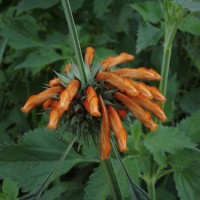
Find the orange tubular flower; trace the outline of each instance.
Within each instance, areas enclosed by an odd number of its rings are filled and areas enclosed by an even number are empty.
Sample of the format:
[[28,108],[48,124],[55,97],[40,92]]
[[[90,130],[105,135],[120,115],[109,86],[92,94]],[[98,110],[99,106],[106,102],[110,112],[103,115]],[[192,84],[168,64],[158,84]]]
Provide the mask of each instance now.
[[54,108],[50,111],[49,116],[49,120],[48,129],[55,130],[57,128],[59,121],[59,120],[61,116],[59,113],[59,111],[55,108]]
[[[114,57],[109,57],[94,65],[93,59],[94,55],[94,50],[91,46],[86,49],[85,62],[81,71],[76,63],[67,64],[64,70],[64,75],[58,75],[58,77],[49,81],[49,88],[36,95],[32,95],[21,109],[23,112],[27,113],[31,111],[34,107],[43,103],[43,109],[50,110],[48,128],[53,130],[57,128],[60,120],[65,120],[65,126],[68,132],[75,133],[87,140],[87,136],[90,135],[95,141],[99,140],[100,148],[100,160],[108,159],[112,148],[110,140],[110,130],[111,124],[118,143],[119,151],[124,152],[128,150],[126,144],[127,138],[127,134],[124,128],[121,120],[123,120],[127,113],[129,111],[148,128],[151,130],[155,130],[158,126],[152,119],[151,114],[156,116],[160,121],[166,121],[167,119],[162,108],[156,103],[160,102],[163,103],[167,100],[156,87],[150,86],[136,79],[153,80],[161,81],[161,77],[155,70],[142,67],[136,69],[128,68],[113,70],[110,68],[119,64],[133,60],[134,56],[124,52]],[[82,70],[85,70],[84,77]]]
[[132,113],[138,120],[142,122],[145,126],[151,130],[156,130],[158,126],[152,119],[150,114],[141,107],[131,99],[125,95],[119,92],[115,92],[113,96],[118,100],[122,102]]
[[53,87],[61,85],[60,84],[61,80],[59,78],[55,78],[49,81],[49,86]]
[[43,103],[42,107],[43,109],[47,109],[51,107],[51,102],[52,104],[53,99],[48,99]]
[[101,96],[99,94],[99,99],[101,110],[102,119],[101,122],[100,141],[100,148],[101,152],[100,157],[101,160],[109,159],[110,153],[112,148],[110,140],[110,123],[106,107],[103,100]]
[[133,98],[132,99],[132,100],[140,105],[151,112],[152,113],[161,121],[163,121],[163,122],[167,120],[167,118],[164,112],[161,107],[157,104],[156,103],[144,98],[143,97],[138,95],[137,97]]
[[151,69],[147,69],[143,67],[142,67],[135,69],[129,68],[125,68],[117,70],[113,70],[112,73],[116,74],[116,75],[128,78],[134,78],[146,80],[157,80],[157,81],[161,80],[161,77],[155,70]]
[[31,111],[35,106],[39,105],[48,99],[51,98],[56,95],[60,93],[63,89],[63,87],[62,86],[59,86],[55,87],[49,88],[40,93],[36,95],[32,95],[31,98],[30,96],[26,103],[21,109],[22,112],[27,113]]
[[124,119],[126,117],[127,113],[125,109],[117,109],[117,112],[121,119]]
[[102,71],[105,71],[109,69],[109,68],[119,64],[123,64],[122,63],[134,60],[135,57],[127,53],[123,52],[121,54],[115,57],[110,57],[108,58],[104,61],[102,61],[103,65],[102,63]]
[[86,50],[85,58],[85,62],[89,64],[87,65],[91,65],[94,55],[94,49],[91,47],[87,47]]
[[88,86],[86,89],[86,99],[88,103],[88,112],[93,116],[97,117],[101,116],[101,114],[99,110],[99,100],[97,96],[96,91],[92,88],[94,87]]
[[64,112],[69,108],[69,106],[76,95],[77,95],[80,84],[81,83],[77,80],[72,80],[68,85],[61,93],[59,97],[60,99],[58,107],[59,112],[63,113]]
[[159,89],[153,86],[147,86],[148,90],[150,91],[153,96],[154,99],[162,103],[166,102],[166,99],[162,94]]
[[125,92],[130,95],[133,96],[137,96],[138,94],[138,93],[137,89],[133,85],[129,79],[123,78],[111,73],[105,72],[101,72],[96,75],[96,80],[100,81],[104,81],[111,84],[113,86],[119,89],[120,91]]
[[123,126],[120,118],[117,112],[112,106],[108,106],[107,109],[111,123],[112,127],[113,130],[117,139],[118,143],[119,150],[122,152],[124,152],[128,151],[128,149],[126,145],[127,140],[128,136],[126,131]]

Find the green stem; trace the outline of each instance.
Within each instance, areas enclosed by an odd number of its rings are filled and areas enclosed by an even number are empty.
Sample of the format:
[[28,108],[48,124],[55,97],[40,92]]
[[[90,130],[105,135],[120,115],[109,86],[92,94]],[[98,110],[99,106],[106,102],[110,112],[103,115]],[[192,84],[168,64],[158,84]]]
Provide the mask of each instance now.
[[47,178],[44,182],[40,189],[39,190],[37,195],[35,199],[35,200],[39,200],[40,197],[43,191],[48,185],[51,180],[58,169],[65,159],[69,152],[75,142],[77,138],[77,137],[75,134],[74,137],[71,141],[69,145],[68,145],[66,149],[62,155],[60,159],[55,166]]
[[5,50],[8,40],[7,38],[4,38],[1,45],[0,50],[0,65],[2,62],[3,54]]
[[121,194],[120,188],[118,184],[118,183],[113,167],[110,159],[106,160],[102,160],[101,163],[104,169],[105,170],[109,185],[113,198],[113,200],[123,200],[123,198]]
[[147,190],[149,195],[151,199],[152,200],[156,200],[155,184],[155,180],[153,179],[149,179],[147,182]]
[[86,84],[87,84],[87,78],[84,66],[84,63],[82,55],[81,50],[77,33],[73,17],[70,5],[68,0],[61,0],[62,4],[66,19],[68,25],[69,31],[71,35],[73,42],[74,49],[75,53],[79,68],[80,68],[81,76],[82,81]]

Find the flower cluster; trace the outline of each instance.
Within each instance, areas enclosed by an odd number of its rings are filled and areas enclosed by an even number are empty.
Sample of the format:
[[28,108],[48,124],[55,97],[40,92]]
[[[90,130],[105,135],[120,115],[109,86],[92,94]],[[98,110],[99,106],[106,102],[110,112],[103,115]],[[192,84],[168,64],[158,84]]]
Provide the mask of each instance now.
[[[111,147],[110,139],[111,129],[113,130],[118,143],[118,147],[121,152],[127,151],[127,133],[122,123],[122,119],[125,117],[128,110],[150,130],[155,130],[158,126],[153,120],[151,116],[152,114],[161,121],[166,121],[167,119],[162,109],[159,104],[164,102],[167,100],[156,87],[148,85],[138,80],[161,80],[161,76],[153,69],[147,69],[143,67],[137,68],[133,68],[113,69],[114,66],[134,59],[134,56],[127,53],[121,53],[120,55],[113,57],[109,57],[100,62],[95,65],[92,64],[94,55],[94,49],[91,47],[86,48],[85,61],[85,67],[88,83],[86,84],[81,80],[79,68],[73,64],[67,64],[65,70],[65,76],[61,75],[57,73],[58,77],[49,81],[49,88],[36,95],[32,95],[21,109],[22,112],[28,113],[36,106],[42,104],[43,109],[50,110],[49,115],[49,120],[48,129],[56,129],[61,118],[64,117],[74,122],[76,117],[81,116],[82,121],[78,120],[78,127],[81,123],[81,129],[84,127],[82,122],[86,119],[92,123],[100,122],[100,131],[99,140],[101,152],[100,158],[103,160],[109,158]],[[86,117],[90,115],[90,119]]]

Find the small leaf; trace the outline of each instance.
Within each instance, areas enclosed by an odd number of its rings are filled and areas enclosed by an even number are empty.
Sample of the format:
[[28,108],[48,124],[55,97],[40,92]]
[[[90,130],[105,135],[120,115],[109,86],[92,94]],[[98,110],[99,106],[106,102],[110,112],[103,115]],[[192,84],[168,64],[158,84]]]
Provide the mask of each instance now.
[[196,12],[200,11],[200,2],[196,2],[191,0],[173,0],[174,2],[181,5],[182,7],[187,9],[192,12]]
[[74,76],[75,77],[80,80],[81,80],[81,78],[80,73],[78,68],[75,64],[71,64],[70,66],[73,74]]
[[187,112],[192,114],[193,113],[197,110],[200,109],[200,86],[199,88],[195,88],[190,90],[191,91],[186,91],[183,95],[183,96],[180,101],[180,105],[183,110]]
[[151,1],[146,1],[144,2],[131,4],[131,7],[135,10],[143,17],[144,21],[152,22],[153,23],[157,23],[161,20],[161,16],[162,16],[161,10],[158,3]]
[[169,153],[173,154],[177,152],[178,151],[182,150],[185,148],[191,149],[195,149],[196,144],[192,143],[190,138],[182,134],[180,130],[177,128],[160,126],[155,132],[150,132],[147,136],[144,142],[146,148],[153,154],[154,158],[160,165],[164,165],[165,161],[165,153]]
[[200,25],[199,27],[200,22],[200,18],[194,16],[191,16],[184,18],[183,22],[180,24],[179,29],[184,32],[185,32],[198,36],[200,36]]
[[28,55],[26,59],[20,63],[15,66],[15,69],[28,68],[33,68],[40,67],[40,70],[45,67],[45,66],[59,60],[65,59],[53,50],[41,48],[42,49],[37,50],[37,52],[34,52]]
[[10,179],[5,179],[3,182],[2,191],[5,195],[6,193],[10,200],[11,198],[12,200],[17,199],[17,198],[19,191],[18,186],[17,188],[17,183],[13,181]]
[[38,1],[36,0],[22,0],[18,3],[17,8],[18,10],[23,11],[28,11],[36,8],[45,9],[52,7],[58,3],[60,1],[58,0],[47,0],[49,1],[43,0]]
[[182,134],[187,136],[191,138],[192,141],[196,143],[200,142],[200,122],[199,124],[200,120],[200,110],[199,110],[195,112],[189,117],[188,117],[180,122],[177,126],[177,127],[181,132]]
[[8,42],[11,47],[18,49],[28,48],[33,47],[37,47],[42,46],[42,44],[38,36],[37,30],[37,26],[36,21],[33,17],[29,16],[22,16],[13,18],[6,16],[2,16],[0,19],[1,26],[0,27],[0,33],[3,37],[8,38]]
[[111,4],[113,0],[104,0],[98,1],[100,0],[95,0],[93,4],[94,6],[94,12],[97,17],[99,17],[106,11],[107,7]]
[[199,200],[200,194],[199,186],[200,184],[200,169],[199,171],[200,166],[200,162],[198,162],[190,165],[188,168],[182,169],[177,170],[174,174],[174,181],[175,179],[176,188],[178,192],[178,196],[179,196],[181,200]]
[[84,0],[79,0],[73,1],[75,0],[69,0],[72,11],[72,12],[76,12],[80,7],[81,9],[82,4],[83,6]]
[[137,36],[136,53],[140,53],[143,50],[150,46],[155,46],[157,44],[163,33],[163,31],[159,28],[157,28],[151,25],[150,23],[146,22],[141,24],[140,23],[138,30]]

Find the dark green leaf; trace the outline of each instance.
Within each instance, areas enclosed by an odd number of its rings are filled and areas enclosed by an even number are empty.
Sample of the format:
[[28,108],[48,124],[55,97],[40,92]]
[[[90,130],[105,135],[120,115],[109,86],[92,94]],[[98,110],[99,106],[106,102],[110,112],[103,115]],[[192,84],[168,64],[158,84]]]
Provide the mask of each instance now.
[[8,198],[12,200],[16,200],[18,196],[19,190],[17,186],[17,183],[13,181],[10,179],[6,179],[3,181],[2,192],[5,194],[7,194]]
[[176,186],[176,188],[178,192],[178,196],[179,196],[181,200],[199,200],[200,192],[199,188],[200,182],[200,169],[199,171],[200,166],[200,162],[199,162],[192,164],[187,168],[180,170],[182,169],[177,170],[174,174],[174,178]]
[[158,3],[157,2],[149,1],[144,1],[146,2],[142,2],[131,4],[131,7],[135,10],[143,17],[144,21],[148,21],[153,23],[157,23],[161,20],[161,16],[162,16],[161,10]]
[[106,11],[108,7],[112,2],[114,0],[104,0],[98,1],[100,0],[95,0],[93,3],[94,8],[94,12],[97,17],[100,17],[105,11],[106,13]]
[[[9,177],[18,182],[19,186],[23,187],[24,191],[29,191],[35,189],[41,185],[53,168],[59,159],[66,148],[67,144],[58,137],[58,133],[54,133],[46,129],[36,129],[35,131],[31,131],[25,134],[23,138],[18,144],[14,145],[0,145],[0,176],[4,178]],[[57,172],[54,178],[59,176],[67,172],[75,165],[80,162],[84,162],[84,158],[77,154],[75,151],[71,150],[69,154]]]
[[136,53],[140,53],[143,50],[150,46],[153,46],[157,44],[163,33],[161,29],[153,26],[150,23],[146,22],[141,24],[140,23],[138,30],[137,36]]
[[180,122],[177,126],[177,127],[182,133],[183,134],[191,138],[193,142],[197,143],[200,142],[200,133],[199,135],[200,129],[200,110],[199,110],[195,112],[189,117],[188,117]]
[[189,113],[193,113],[197,110],[200,109],[200,88],[195,88],[191,90],[189,91],[190,92],[186,91],[181,99],[180,104],[181,108],[185,111]]
[[49,8],[55,5],[60,1],[58,0],[47,0],[49,1],[43,0],[38,1],[36,0],[22,0],[18,3],[17,8],[17,9],[21,11],[21,10],[26,11],[31,10],[36,8],[45,9]]
[[183,21],[181,25],[179,27],[180,30],[184,32],[190,33],[197,36],[200,36],[200,25],[199,27],[200,22],[200,18],[198,18],[194,16],[188,16],[190,17],[186,17]]
[[85,0],[79,0],[73,1],[75,0],[69,0],[72,11],[73,12],[75,12],[83,5],[84,1]]
[[188,137],[183,135],[179,129],[177,128],[160,126],[157,131],[153,132],[150,132],[147,136],[144,142],[145,145],[148,150],[153,154],[154,158],[160,165],[163,164],[164,166],[164,160],[165,160],[164,156],[166,152],[169,153],[173,154],[180,150],[184,149],[185,148],[191,149],[195,149],[195,144],[190,141],[192,140]]
[[200,2],[196,2],[191,0],[173,0],[174,2],[180,4],[182,7],[187,9],[192,12],[196,12],[200,11]]
[[37,30],[37,26],[36,22],[34,18],[30,16],[23,16],[14,18],[3,16],[0,20],[1,25],[0,28],[0,34],[5,37],[9,39],[8,40],[9,45],[13,47],[13,48],[20,49],[31,47],[35,47],[42,46],[40,39],[38,37]]
[[[41,48],[41,49],[28,55],[26,59],[20,63],[15,66],[15,69],[29,68],[35,74],[41,70],[47,65],[59,60],[63,60],[64,58],[54,51],[55,50]],[[36,68],[36,72],[35,70],[34,68]]]

